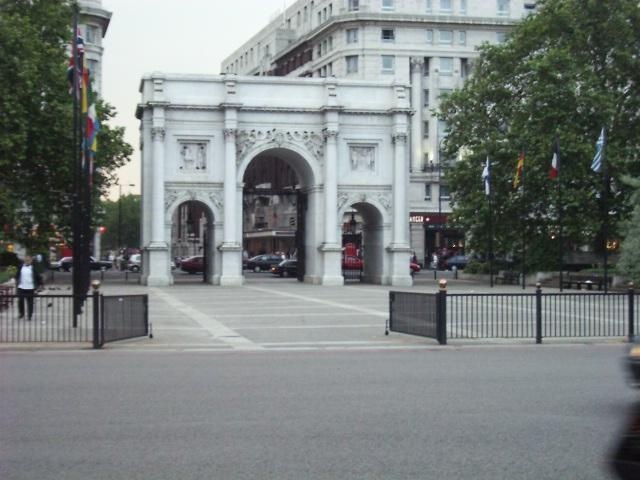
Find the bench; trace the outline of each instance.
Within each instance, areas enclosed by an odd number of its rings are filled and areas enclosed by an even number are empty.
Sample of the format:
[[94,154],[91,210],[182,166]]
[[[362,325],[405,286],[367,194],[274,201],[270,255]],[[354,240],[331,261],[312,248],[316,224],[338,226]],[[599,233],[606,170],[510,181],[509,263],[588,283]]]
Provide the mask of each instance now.
[[13,286],[7,285],[0,285],[0,310],[3,310],[7,308],[12,305],[13,301]]
[[519,281],[519,274],[515,272],[511,271],[499,271],[495,279],[496,283],[501,282],[504,284],[517,284]]
[[[601,290],[604,285],[604,277],[597,275],[586,275],[569,275],[562,281],[563,288],[571,288],[575,285],[575,289],[582,290],[583,285],[586,290],[591,290],[595,287],[597,287],[597,290]],[[610,284],[612,279],[608,278]]]

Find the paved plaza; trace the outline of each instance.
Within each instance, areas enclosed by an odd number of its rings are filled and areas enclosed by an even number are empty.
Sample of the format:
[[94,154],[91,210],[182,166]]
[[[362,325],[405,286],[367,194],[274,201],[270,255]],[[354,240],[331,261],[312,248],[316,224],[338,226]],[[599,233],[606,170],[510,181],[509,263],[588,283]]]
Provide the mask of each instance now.
[[[393,290],[434,293],[438,290],[438,281],[443,278],[447,279],[449,293],[534,293],[534,286],[523,290],[518,286],[501,285],[491,288],[487,285],[454,278],[452,272],[441,272],[435,280],[433,273],[426,271],[417,275],[413,287],[399,289],[395,287],[354,283],[338,287],[320,286],[301,283],[294,279],[279,278],[267,273],[246,273],[244,286],[237,287],[219,287],[200,283],[198,277],[177,272],[175,276],[176,283],[169,287],[148,287],[138,284],[137,275],[129,275],[126,279],[121,272],[108,272],[102,276],[101,292],[108,295],[145,293],[149,295],[149,319],[154,338],[140,338],[107,344],[104,348],[153,350],[160,349],[184,350],[259,351],[337,349],[415,349],[438,348],[437,340],[391,332],[385,335],[389,312],[389,292]],[[71,274],[56,274],[53,279],[49,279],[47,293],[70,293],[68,283]],[[532,345],[533,337],[513,340],[466,340],[477,344],[518,342]],[[619,342],[624,338],[613,338],[602,341]],[[94,278],[101,279],[99,272],[94,272]]]

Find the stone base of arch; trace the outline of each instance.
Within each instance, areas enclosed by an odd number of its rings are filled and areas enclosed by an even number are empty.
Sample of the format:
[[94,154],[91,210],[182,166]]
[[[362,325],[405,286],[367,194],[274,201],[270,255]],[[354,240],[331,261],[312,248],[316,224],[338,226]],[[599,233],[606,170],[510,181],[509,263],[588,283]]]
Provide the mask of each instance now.
[[409,262],[410,262],[411,248],[407,245],[391,244],[387,249],[389,260],[390,273],[386,283],[387,283],[393,286],[413,286],[413,280],[410,273]]
[[244,277],[242,274],[242,247],[237,243],[223,243],[218,248],[221,254],[221,274],[219,278],[219,286],[240,286],[244,284]]
[[319,280],[319,284],[327,286],[340,286],[344,285],[344,277],[342,276],[341,265],[342,247],[337,244],[322,244],[318,249],[321,253],[322,271],[323,273]]
[[169,250],[168,245],[164,242],[152,242],[147,248],[146,246],[148,263],[146,271],[147,273],[144,283],[148,286],[167,286],[173,284],[173,279],[170,271]]

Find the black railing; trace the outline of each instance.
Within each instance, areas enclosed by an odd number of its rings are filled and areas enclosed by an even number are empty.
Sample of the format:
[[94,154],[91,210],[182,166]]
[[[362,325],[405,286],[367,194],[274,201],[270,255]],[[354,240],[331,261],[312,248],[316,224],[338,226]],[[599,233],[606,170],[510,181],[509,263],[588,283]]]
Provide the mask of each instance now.
[[[54,342],[59,343],[72,342],[77,343],[92,342],[95,349],[99,348],[106,342],[147,335],[149,331],[148,314],[148,295],[117,296],[113,297],[100,295],[97,290],[91,295],[80,297],[82,307],[79,315],[74,315],[74,304],[77,298],[72,295],[57,295],[39,294],[33,295],[33,309],[30,313],[27,298],[0,291],[0,343]],[[24,310],[18,306],[22,301]]]
[[149,334],[148,312],[148,299],[147,295],[129,295],[127,296],[119,296],[101,297],[101,311],[102,315],[101,334],[101,344],[107,342],[145,336]]
[[[630,288],[627,292],[604,293],[596,292],[570,293],[543,293],[539,287],[535,293],[490,293],[484,294],[446,293],[446,281],[441,280],[441,291],[437,294],[402,292],[390,292],[390,307],[389,330],[434,338],[443,344],[449,339],[533,339],[540,344],[543,338],[592,337],[628,337],[631,341],[635,334],[635,309],[640,295]],[[440,298],[440,302],[435,302],[433,298]]]

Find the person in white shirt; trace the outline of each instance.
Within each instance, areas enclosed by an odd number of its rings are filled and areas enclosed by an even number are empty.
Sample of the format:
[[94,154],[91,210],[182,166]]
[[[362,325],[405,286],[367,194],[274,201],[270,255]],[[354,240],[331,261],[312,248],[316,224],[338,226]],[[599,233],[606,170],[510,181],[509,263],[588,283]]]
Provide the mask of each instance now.
[[28,320],[32,320],[33,314],[33,302],[34,293],[41,285],[41,280],[40,276],[36,271],[34,266],[32,263],[32,257],[27,255],[24,259],[24,263],[19,266],[15,277],[18,297],[18,304],[19,318],[22,319],[25,313],[25,302],[26,300],[27,308]]

